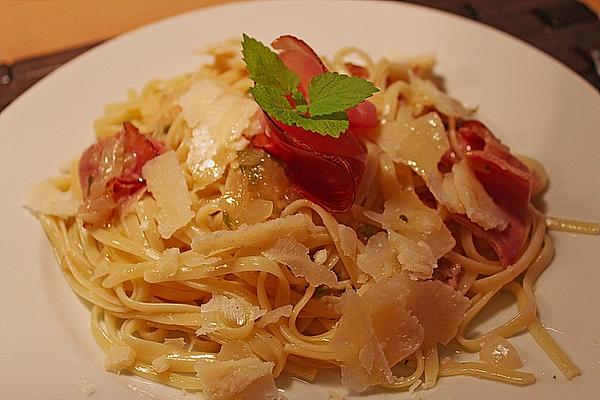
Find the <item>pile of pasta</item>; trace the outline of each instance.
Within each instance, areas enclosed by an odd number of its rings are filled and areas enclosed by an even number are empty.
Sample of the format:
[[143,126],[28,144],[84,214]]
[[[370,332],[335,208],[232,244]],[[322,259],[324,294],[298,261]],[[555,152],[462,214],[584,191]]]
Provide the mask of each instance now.
[[[359,393],[377,385],[393,389],[432,388],[440,376],[468,375],[522,385],[536,381],[533,373],[520,371],[521,359],[507,338],[527,330],[569,379],[580,373],[539,322],[532,286],[553,257],[552,239],[546,232],[547,219],[530,205],[525,219],[526,241],[508,267],[463,224],[454,223],[449,215],[461,213],[477,224],[500,228],[505,221],[467,168],[455,167],[444,175],[437,167],[444,154],[452,149],[456,125],[474,113],[444,93],[433,82],[434,57],[375,61],[357,48],[344,48],[325,61],[330,70],[348,74],[359,63],[380,91],[369,100],[376,106],[381,126],[360,138],[367,150],[367,164],[351,210],[334,214],[303,198],[289,181],[277,160],[249,145],[249,138],[263,128],[256,105],[248,94],[251,83],[240,55],[239,42],[226,42],[205,49],[214,61],[185,76],[150,82],[140,93],[130,92],[127,101],[110,105],[94,125],[98,140],[114,137],[128,122],[147,137],[165,144],[161,154],[145,163],[141,173],[146,185],[104,225],[91,224],[81,185],[79,160],[74,160],[62,174],[35,187],[28,205],[38,217],[51,242],[68,283],[79,296],[91,303],[92,335],[106,354],[105,369],[118,373],[125,371],[187,391],[201,391],[209,399],[248,398],[280,398],[274,379],[285,372],[311,382],[322,369],[339,368],[343,385]],[[469,325],[493,298],[504,290],[515,297],[519,312],[505,323],[477,337],[468,337]],[[480,352],[479,360],[461,363],[438,355],[451,342],[466,353]],[[547,180],[540,163],[521,158],[539,180],[538,192]],[[454,197],[449,199],[448,182],[454,184]]]

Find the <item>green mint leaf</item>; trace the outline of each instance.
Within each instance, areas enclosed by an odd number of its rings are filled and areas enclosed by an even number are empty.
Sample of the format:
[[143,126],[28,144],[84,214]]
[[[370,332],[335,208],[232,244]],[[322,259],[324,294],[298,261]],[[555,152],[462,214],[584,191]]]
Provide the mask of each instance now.
[[304,104],[300,104],[296,106],[296,110],[301,113],[307,113],[308,111],[308,105]]
[[242,49],[243,57],[250,74],[250,78],[258,85],[265,85],[276,89],[281,94],[285,95],[295,93],[299,82],[299,77],[286,67],[275,53],[259,41],[243,33]]
[[296,105],[305,105],[307,104],[306,100],[303,95],[300,91],[296,90],[292,95],[292,99]]
[[365,79],[343,75],[333,72],[327,72],[313,77],[308,89],[308,93],[310,100],[309,113],[313,116],[327,115],[338,112],[345,111],[363,101],[379,90],[371,83]]
[[291,106],[286,98],[282,96],[278,90],[269,86],[262,86],[258,85],[251,88],[252,95],[257,103],[261,108],[264,111],[270,116],[284,123],[288,123],[289,120],[294,118],[293,115],[298,114]]
[[313,117],[309,117],[299,114],[298,110],[292,108],[288,101],[277,89],[267,86],[261,86],[257,85],[251,89],[252,95],[259,106],[271,117],[287,125],[293,125],[323,135],[327,135],[338,138],[348,127],[347,115],[343,112],[331,113],[331,114]]
[[296,125],[310,131],[321,134],[323,136],[328,135],[337,138],[348,129],[349,123],[345,112],[337,112],[326,115],[306,117],[298,114],[299,119],[296,121]]

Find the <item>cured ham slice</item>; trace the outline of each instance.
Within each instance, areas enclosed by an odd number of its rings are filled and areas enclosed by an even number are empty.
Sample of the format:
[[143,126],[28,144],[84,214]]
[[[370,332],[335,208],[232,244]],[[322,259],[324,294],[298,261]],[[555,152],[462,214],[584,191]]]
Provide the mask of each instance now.
[[287,126],[268,118],[269,121],[265,135],[257,135],[252,138],[253,145],[264,150],[282,162],[287,175],[293,185],[308,199],[322,206],[329,211],[340,212],[348,210],[354,202],[355,195],[366,163],[366,149],[350,131],[343,134],[338,139],[328,136],[324,136],[295,127]]
[[457,142],[454,151],[461,156],[494,201],[498,205],[504,210],[507,217],[507,227],[502,230],[484,230],[478,225],[458,215],[453,218],[473,231],[475,235],[489,243],[495,251],[503,265],[509,265],[515,262],[526,239],[527,230],[525,226],[532,192],[540,184],[535,176],[523,163],[510,153],[509,148],[501,143],[484,124],[478,121],[464,121],[456,133]]
[[[356,137],[354,130],[375,127],[379,124],[375,108],[371,103],[363,102],[347,112],[350,128],[338,138],[320,135],[294,126],[287,125],[266,116],[268,124],[265,134],[255,136],[252,140],[253,145],[264,150],[281,161],[292,184],[307,198],[332,212],[344,212],[350,208],[354,200],[366,162],[366,150]],[[328,71],[313,49],[303,41],[291,35],[285,35],[275,40],[271,45],[279,51],[279,56],[286,66],[300,77],[299,89],[310,103],[307,90],[313,77]]]
[[464,121],[456,133],[458,145],[455,151],[464,158],[469,166],[495,202],[512,213],[521,217],[526,215],[532,191],[538,183],[536,177],[521,161],[511,154],[509,148],[500,142],[485,125],[478,121]]
[[125,210],[131,199],[142,194],[146,185],[142,175],[142,168],[145,163],[167,150],[163,144],[140,133],[132,123],[124,122],[122,131],[112,136],[105,138],[94,144],[84,151],[80,159],[78,171],[83,198],[83,205],[80,212],[85,225],[89,227],[99,227],[110,221],[113,217]]

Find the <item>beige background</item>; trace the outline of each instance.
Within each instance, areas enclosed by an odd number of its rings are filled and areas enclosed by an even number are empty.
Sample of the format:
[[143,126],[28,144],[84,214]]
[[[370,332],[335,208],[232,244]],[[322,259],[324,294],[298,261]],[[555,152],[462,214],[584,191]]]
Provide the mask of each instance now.
[[94,42],[111,37],[162,18],[194,9],[227,2],[232,0],[0,0],[0,62],[13,62],[17,60],[54,52]]
[[[0,62],[9,63],[18,60],[71,48],[105,39],[159,19],[194,9],[227,2],[233,0],[0,0]],[[600,0],[583,0],[599,14],[600,14]]]

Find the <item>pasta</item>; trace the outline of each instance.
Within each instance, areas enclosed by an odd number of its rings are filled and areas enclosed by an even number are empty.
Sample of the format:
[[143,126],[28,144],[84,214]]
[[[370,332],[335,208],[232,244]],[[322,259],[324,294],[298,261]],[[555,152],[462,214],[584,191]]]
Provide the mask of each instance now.
[[[209,398],[279,398],[274,379],[285,372],[311,382],[322,368],[341,368],[343,385],[360,392],[377,385],[393,390],[432,388],[441,376],[466,375],[524,386],[535,382],[535,374],[518,370],[522,361],[507,339],[527,330],[568,380],[581,372],[553,340],[538,319],[533,285],[552,259],[554,250],[547,228],[597,234],[599,225],[546,217],[529,204],[529,196],[540,192],[548,179],[540,163],[514,156],[482,125],[469,122],[474,113],[433,85],[433,57],[398,60],[374,60],[361,49],[344,48],[324,63],[330,71],[364,76],[381,90],[368,101],[375,106],[379,124],[357,135],[366,154],[364,168],[351,209],[335,213],[307,198],[294,185],[277,159],[249,144],[253,137],[266,129],[258,108],[247,92],[253,86],[239,52],[239,41],[229,41],[205,49],[215,60],[192,73],[171,79],[151,82],[140,93],[130,92],[127,101],[109,105],[94,125],[99,142],[86,151],[66,173],[35,188],[28,206],[35,212],[52,245],[67,281],[79,296],[91,303],[92,336],[107,355],[105,369],[118,373],[125,371],[178,388],[202,392]],[[526,208],[514,211],[515,198],[501,200],[485,175],[488,146],[522,178],[528,173]],[[507,322],[475,338],[468,335],[470,324],[501,290],[513,295],[519,312]],[[480,353],[481,361],[457,362],[440,357],[440,351],[452,340],[466,353]],[[107,176],[81,175],[90,159],[95,159],[93,174],[111,162]],[[523,242],[507,246],[507,238],[488,237],[511,229]],[[133,161],[128,159],[128,140],[136,140],[137,152]],[[104,201],[101,207],[89,200],[95,194]],[[106,198],[106,187],[111,187],[113,198]]]

